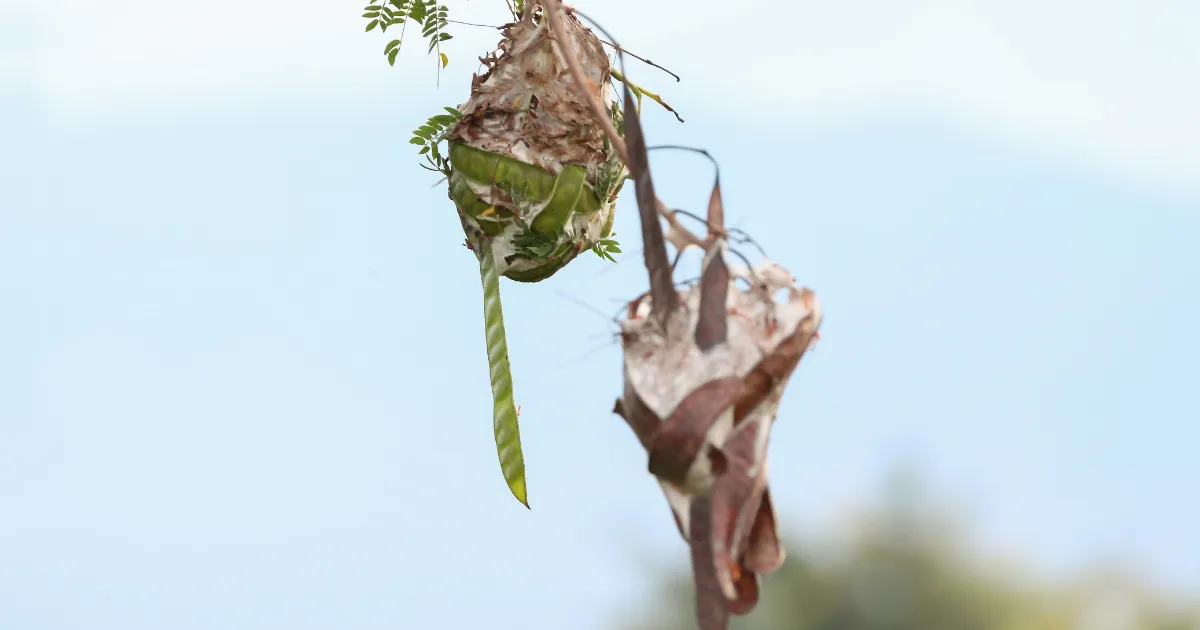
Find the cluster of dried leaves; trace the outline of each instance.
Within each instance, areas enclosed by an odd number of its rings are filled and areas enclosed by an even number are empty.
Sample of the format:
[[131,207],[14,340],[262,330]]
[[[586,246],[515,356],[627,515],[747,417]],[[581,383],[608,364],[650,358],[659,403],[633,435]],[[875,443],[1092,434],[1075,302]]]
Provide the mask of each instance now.
[[[752,268],[730,262],[719,180],[713,187],[707,214],[708,237],[681,236],[676,218],[656,196],[648,165],[646,145],[631,92],[626,87],[624,131],[630,172],[635,181],[650,291],[631,301],[620,324],[624,362],[624,392],[613,410],[626,420],[649,455],[649,470],[663,487],[681,535],[690,545],[700,630],[726,629],[730,615],[747,614],[758,602],[759,576],[773,572],[783,563],[784,553],[768,486],[767,450],[770,430],[784,389],[800,359],[815,340],[821,320],[820,304],[810,290],[799,288],[787,270],[766,260]],[[668,239],[678,248],[697,247],[705,250],[699,282],[693,286],[677,287],[665,245]],[[666,217],[672,233],[664,237],[659,215]]]

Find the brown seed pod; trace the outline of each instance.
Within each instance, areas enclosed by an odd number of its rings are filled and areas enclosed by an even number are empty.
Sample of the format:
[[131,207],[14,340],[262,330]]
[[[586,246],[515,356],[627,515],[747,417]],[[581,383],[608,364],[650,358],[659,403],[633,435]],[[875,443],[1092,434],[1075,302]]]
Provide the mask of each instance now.
[[[767,448],[771,429],[785,386],[804,351],[812,344],[821,319],[819,303],[809,290],[768,280],[778,268],[761,264],[754,274],[734,268],[722,284],[701,280],[699,285],[677,293],[679,306],[662,329],[650,315],[654,308],[649,295],[633,301],[621,325],[625,370],[624,394],[616,406],[649,453],[649,470],[661,483],[682,535],[691,545],[701,619],[712,617],[713,599],[719,599],[729,614],[744,614],[752,609],[758,598],[757,574],[774,572],[784,559],[768,487]],[[716,241],[702,277],[721,277],[710,272],[723,259],[721,240]],[[716,327],[707,317],[720,317],[726,334],[703,350],[700,340],[712,341]],[[773,296],[777,289],[786,289],[787,300],[778,303]],[[749,289],[738,286],[738,278],[761,283]],[[713,293],[719,297],[718,308],[705,308]]]
[[[624,388],[614,410],[625,419],[649,454],[648,468],[662,486],[682,537],[690,544],[697,599],[697,616],[702,630],[726,629],[729,615],[749,613],[758,601],[758,575],[775,571],[782,564],[784,553],[768,488],[767,452],[770,430],[787,383],[802,356],[816,338],[821,319],[820,305],[812,291],[800,288],[783,267],[765,260],[751,268],[729,262],[719,182],[714,187],[708,210],[708,238],[679,234],[678,222],[671,221],[672,232],[664,237],[639,120],[626,92],[625,132],[631,172],[636,185],[651,292],[633,299],[620,323],[624,366]],[[664,241],[705,248],[699,284],[681,289],[673,285]]]

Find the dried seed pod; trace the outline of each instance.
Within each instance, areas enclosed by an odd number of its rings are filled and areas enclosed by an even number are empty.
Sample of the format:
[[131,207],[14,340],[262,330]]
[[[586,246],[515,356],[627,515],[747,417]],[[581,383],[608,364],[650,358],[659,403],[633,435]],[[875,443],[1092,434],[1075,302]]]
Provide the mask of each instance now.
[[[720,448],[734,428],[745,422],[771,422],[785,383],[820,324],[820,306],[812,292],[796,286],[789,276],[784,283],[770,274],[730,267],[724,262],[723,243],[710,252],[700,284],[676,293],[679,305],[662,326],[652,318],[653,298],[647,294],[631,302],[625,318],[620,322],[627,394],[636,394],[638,404],[663,422],[650,446],[652,473],[692,494],[704,493],[713,483],[713,465],[723,457],[712,450]],[[763,272],[779,270],[775,264],[766,262],[758,267]],[[773,294],[786,290],[786,301],[777,302]],[[752,285],[748,289],[739,285],[738,279]],[[726,270],[720,274],[711,272],[718,267]]]
[[[708,211],[708,239],[682,233],[673,220],[671,234],[664,236],[658,216],[661,202],[655,197],[641,127],[626,89],[626,137],[631,173],[636,185],[651,292],[632,300],[620,322],[625,386],[614,410],[626,420],[649,455],[649,470],[661,484],[682,536],[690,544],[697,599],[697,618],[702,630],[726,629],[729,615],[749,613],[758,600],[758,574],[776,571],[784,557],[768,488],[767,453],[770,432],[784,388],[801,357],[814,341],[821,321],[820,305],[810,290],[800,288],[784,268],[765,260],[752,269],[728,263],[719,181],[714,187]],[[706,251],[699,283],[681,290],[671,286],[665,246],[666,239],[681,246],[702,246]]]
[[[804,351],[813,343],[821,318],[819,303],[810,291],[801,288],[777,266],[766,261],[751,271],[724,263],[724,243],[718,239],[707,258],[700,284],[675,292],[679,307],[661,325],[652,317],[653,299],[648,295],[635,299],[620,324],[624,359],[624,393],[616,407],[649,453],[649,471],[658,478],[683,537],[691,545],[698,596],[711,584],[709,597],[697,597],[701,619],[712,618],[715,597],[729,614],[743,614],[752,609],[758,598],[757,574],[774,572],[784,559],[768,487],[767,452],[770,430],[787,382]],[[774,297],[780,292],[787,294],[782,302]],[[726,274],[712,271],[724,267]]]

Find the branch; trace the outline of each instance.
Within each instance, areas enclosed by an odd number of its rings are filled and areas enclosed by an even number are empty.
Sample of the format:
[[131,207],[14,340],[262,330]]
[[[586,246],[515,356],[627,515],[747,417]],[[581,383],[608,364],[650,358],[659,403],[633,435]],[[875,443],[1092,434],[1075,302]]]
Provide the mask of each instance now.
[[572,47],[568,47],[569,38],[561,22],[561,0],[544,0],[543,5],[555,42],[566,61],[570,72],[578,88],[588,102],[593,114],[605,132],[622,162],[628,166],[629,158],[624,140],[618,134],[609,116],[598,96],[598,91],[588,89],[592,82],[586,78],[577,55]]
[[[618,134],[597,94],[587,88],[591,82],[585,77],[577,55],[573,49],[568,50],[565,44],[568,40],[560,20],[560,8],[571,13],[576,13],[573,9],[562,4],[561,0],[543,0],[543,4],[551,30],[555,37],[555,41],[566,61],[572,77],[584,94],[593,113],[623,163],[630,167],[629,155],[623,138]],[[705,240],[700,238],[681,225],[674,213],[659,199],[655,198],[657,213],[666,219],[670,228],[665,238],[681,251],[691,244],[706,249]],[[625,116],[637,116],[636,111],[626,111]],[[616,47],[619,56],[623,49]]]

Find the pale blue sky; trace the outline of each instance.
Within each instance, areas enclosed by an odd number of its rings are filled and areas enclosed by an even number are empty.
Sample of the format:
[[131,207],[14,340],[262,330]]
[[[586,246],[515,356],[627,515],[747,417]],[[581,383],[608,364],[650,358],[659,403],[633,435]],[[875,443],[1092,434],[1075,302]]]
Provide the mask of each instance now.
[[[609,410],[620,387],[619,351],[604,344],[607,323],[558,294],[563,291],[607,312],[645,286],[636,255],[612,268],[589,255],[541,285],[502,285],[529,471],[532,512],[514,502],[501,482],[493,446],[477,272],[443,189],[416,164],[406,134],[419,120],[461,96],[368,58],[386,88],[376,100],[279,87],[258,90],[251,105],[204,105],[54,122],[46,96],[22,82],[0,109],[0,619],[0,626],[24,630],[343,628],[604,628],[654,580],[635,555],[681,567],[686,553],[633,437]],[[898,105],[832,122],[731,110],[700,90],[655,79],[689,121],[682,126],[656,111],[646,118],[651,141],[706,145],[721,161],[729,220],[749,231],[824,302],[823,342],[804,362],[784,400],[771,448],[773,482],[788,530],[833,528],[849,507],[868,499],[897,457],[915,458],[940,490],[962,507],[989,550],[1018,554],[1051,571],[1105,558],[1123,559],[1182,592],[1200,588],[1198,379],[1200,194],[1112,168],[1012,141],[1003,129],[967,124],[938,107]],[[695,209],[707,199],[710,170],[700,159],[662,153],[653,162],[662,197]],[[632,197],[620,202],[616,229],[628,252],[638,252]]]

